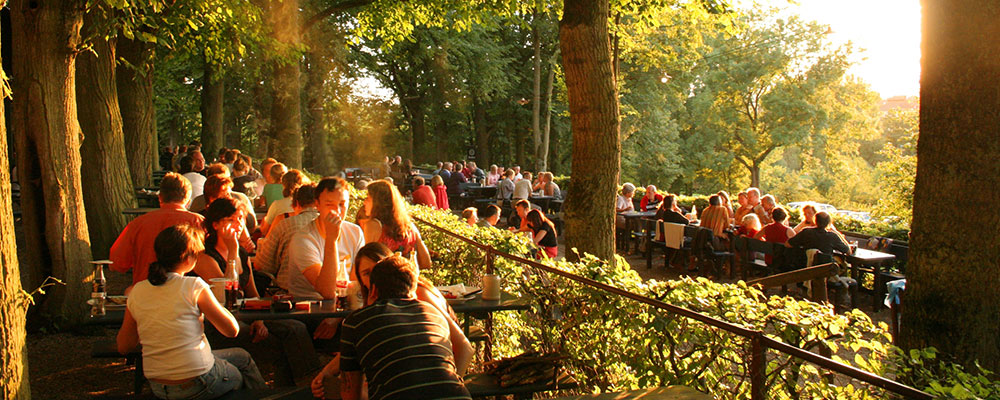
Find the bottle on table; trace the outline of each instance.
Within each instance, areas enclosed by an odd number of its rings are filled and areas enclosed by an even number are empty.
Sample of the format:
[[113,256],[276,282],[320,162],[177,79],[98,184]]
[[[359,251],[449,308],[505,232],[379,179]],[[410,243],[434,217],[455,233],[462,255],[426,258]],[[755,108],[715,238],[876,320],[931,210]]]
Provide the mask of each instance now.
[[106,294],[106,281],[103,270],[103,264],[96,264],[95,266],[93,283],[91,315],[94,316],[101,316],[105,315],[106,311],[105,307],[107,295]]
[[237,271],[237,260],[227,260],[227,266],[225,276],[226,280],[225,293],[225,307],[231,310],[236,308],[237,299],[239,298],[239,279]]

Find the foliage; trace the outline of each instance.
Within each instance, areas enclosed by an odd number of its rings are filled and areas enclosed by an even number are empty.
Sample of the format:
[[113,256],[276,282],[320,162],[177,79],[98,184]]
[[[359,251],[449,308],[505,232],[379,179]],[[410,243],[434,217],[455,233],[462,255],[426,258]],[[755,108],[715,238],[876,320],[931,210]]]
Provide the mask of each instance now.
[[[720,398],[749,398],[748,344],[746,340],[682,317],[656,310],[639,303],[497,258],[494,266],[503,279],[504,291],[533,299],[531,312],[495,314],[494,334],[497,356],[510,356],[529,350],[557,351],[568,358],[567,367],[583,385],[583,391],[614,390],[675,384],[691,386]],[[764,332],[782,341],[813,350],[825,345],[835,353],[852,352],[866,356],[844,361],[876,373],[883,373],[881,361],[889,350],[885,324],[876,325],[860,311],[836,315],[830,306],[784,297],[765,297],[760,291],[742,284],[719,284],[702,278],[663,282],[653,281],[643,282],[623,259],[613,265],[586,254],[580,262],[542,261],[556,268]],[[881,398],[883,393],[868,387],[839,387],[826,384],[817,368],[774,352],[769,353],[767,385],[769,398]],[[436,284],[477,283],[486,259],[481,251],[421,223],[421,235],[431,251],[436,267],[426,273]],[[523,254],[528,250],[528,239],[502,230],[467,226],[451,213],[413,206],[412,215],[501,251]]]
[[886,122],[897,126],[888,132],[902,132],[894,139],[890,138],[879,153],[885,159],[876,165],[879,178],[879,191],[881,195],[877,203],[876,214],[882,216],[897,216],[903,221],[908,223],[912,217],[913,192],[916,172],[916,147],[918,136],[918,115],[915,111],[892,113]]
[[994,373],[976,364],[975,371],[966,371],[962,365],[945,359],[945,355],[941,354],[933,347],[922,349],[911,349],[909,353],[897,348],[893,348],[893,356],[890,360],[889,367],[901,381],[922,389],[931,394],[942,398],[963,399],[991,399],[1000,398],[1000,383]]

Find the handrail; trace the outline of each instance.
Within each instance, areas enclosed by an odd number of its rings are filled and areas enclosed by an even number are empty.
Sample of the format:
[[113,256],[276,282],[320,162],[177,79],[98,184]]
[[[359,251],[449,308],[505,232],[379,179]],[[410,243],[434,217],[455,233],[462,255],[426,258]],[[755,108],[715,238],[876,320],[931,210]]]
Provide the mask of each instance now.
[[765,399],[764,387],[764,368],[766,362],[764,350],[768,348],[808,361],[824,369],[831,370],[906,397],[914,399],[934,399],[932,395],[912,387],[833,360],[829,358],[772,338],[759,331],[725,321],[681,307],[667,303],[586,278],[519,256],[500,251],[415,216],[411,216],[415,220],[432,228],[487,252],[488,257],[499,256],[599,289],[649,305],[653,307],[686,317],[749,339],[751,343],[751,397],[755,400]]

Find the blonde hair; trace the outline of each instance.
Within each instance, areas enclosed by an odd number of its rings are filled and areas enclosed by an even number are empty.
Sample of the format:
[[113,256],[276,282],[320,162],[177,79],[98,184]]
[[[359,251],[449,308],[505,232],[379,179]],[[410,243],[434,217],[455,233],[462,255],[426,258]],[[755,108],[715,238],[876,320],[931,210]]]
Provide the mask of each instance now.
[[439,186],[444,184],[443,179],[440,175],[434,175],[431,180],[431,185],[435,187]]
[[755,231],[760,231],[762,228],[761,223],[759,217],[755,214],[751,213],[744,216],[741,222],[741,226],[746,227],[749,223]]

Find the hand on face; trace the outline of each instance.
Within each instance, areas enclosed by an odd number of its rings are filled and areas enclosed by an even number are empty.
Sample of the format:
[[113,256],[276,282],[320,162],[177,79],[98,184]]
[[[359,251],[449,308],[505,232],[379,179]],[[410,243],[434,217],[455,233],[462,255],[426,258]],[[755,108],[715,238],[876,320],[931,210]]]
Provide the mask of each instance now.
[[325,214],[320,216],[320,221],[325,231],[327,240],[338,240],[341,232],[340,228],[343,221],[337,209],[332,209]]

